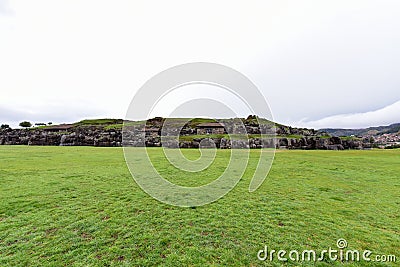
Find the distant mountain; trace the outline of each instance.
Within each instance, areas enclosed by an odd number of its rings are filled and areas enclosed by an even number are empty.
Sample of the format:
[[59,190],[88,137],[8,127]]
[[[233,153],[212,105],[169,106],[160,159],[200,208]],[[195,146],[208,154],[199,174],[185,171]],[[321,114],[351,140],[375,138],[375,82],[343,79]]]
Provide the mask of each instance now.
[[321,129],[317,130],[320,132],[325,132],[333,136],[349,136],[353,135],[358,136],[375,135],[379,135],[387,133],[396,133],[400,131],[400,123],[395,123],[397,124],[392,124],[388,126],[384,126],[372,127],[361,129],[337,129],[331,128]]

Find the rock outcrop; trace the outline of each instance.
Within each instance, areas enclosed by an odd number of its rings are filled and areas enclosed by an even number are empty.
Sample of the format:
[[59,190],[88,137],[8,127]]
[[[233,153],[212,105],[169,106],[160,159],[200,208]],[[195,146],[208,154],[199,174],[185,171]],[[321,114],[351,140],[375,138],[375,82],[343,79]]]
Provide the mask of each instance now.
[[121,131],[111,130],[106,130],[102,127],[77,127],[68,132],[51,132],[40,129],[32,130],[34,129],[13,129],[15,130],[8,129],[4,131],[0,131],[0,145],[32,145],[55,146],[103,146],[108,147],[117,146],[121,146],[122,135]]
[[[0,145],[31,145],[54,146],[90,146],[111,147],[128,146],[139,147],[143,146],[154,147],[183,148],[215,147],[220,149],[243,148],[255,149],[264,147],[286,149],[318,149],[329,150],[360,149],[372,147],[369,141],[355,138],[341,138],[319,133],[312,129],[300,128],[294,128],[265,120],[260,126],[258,117],[250,116],[246,119],[226,119],[222,122],[226,131],[232,132],[233,128],[240,131],[235,133],[234,139],[228,139],[226,134],[198,135],[196,129],[198,124],[190,120],[182,127],[175,123],[179,120],[174,119],[166,122],[164,118],[157,117],[148,121],[136,122],[128,121],[123,133],[121,128],[123,120],[104,119],[108,124],[86,125],[82,123],[57,125],[42,128],[26,129],[0,129]],[[196,121],[204,123],[204,118]],[[217,123],[208,123],[210,127]],[[183,137],[178,140],[177,136]],[[241,128],[236,125],[241,124]]]
[[[336,150],[369,148],[371,144],[358,140],[345,140],[338,137],[330,137],[306,136],[299,138],[276,137],[275,139],[262,140],[259,138],[251,138],[248,140],[231,140],[224,138],[195,138],[190,141],[180,141],[179,143],[175,140],[168,140],[163,143],[160,136],[146,136],[142,143],[138,140],[126,145],[133,146],[142,146],[143,142],[149,147],[158,147],[162,146],[172,148],[186,148],[215,147],[223,149],[238,148],[252,148],[256,149],[264,146],[269,147],[274,146],[281,149],[309,149]],[[68,132],[50,132],[38,129],[34,130],[24,129],[9,129],[0,131],[0,145],[28,145],[51,146],[89,146],[112,147],[122,146],[122,134],[121,130],[105,130],[101,127],[96,127],[77,127]]]

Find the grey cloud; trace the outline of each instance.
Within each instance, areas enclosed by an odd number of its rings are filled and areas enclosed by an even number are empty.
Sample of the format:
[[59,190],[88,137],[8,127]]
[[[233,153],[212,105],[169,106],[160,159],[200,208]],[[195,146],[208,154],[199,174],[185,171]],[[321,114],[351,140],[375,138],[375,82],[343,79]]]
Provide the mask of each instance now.
[[188,118],[195,117],[205,117],[216,118],[216,114],[218,114],[218,118],[230,118],[238,116],[227,106],[217,101],[210,99],[196,99],[184,103],[172,112],[171,117],[184,117]]
[[14,15],[15,13],[13,9],[11,7],[10,9],[9,1],[7,0],[0,0],[0,15]]
[[[378,109],[387,106],[400,99],[400,77],[398,73],[398,64],[400,60],[400,21],[398,16],[399,4],[381,5],[369,1],[365,6],[360,7],[358,15],[351,14],[351,9],[344,8],[338,12],[338,16],[326,21],[315,21],[315,27],[304,28],[304,32],[299,32],[289,40],[278,45],[272,49],[263,51],[254,61],[254,67],[250,66],[248,71],[270,102],[272,110],[277,120],[284,123],[292,121],[299,121],[306,116],[311,121],[316,121],[335,114],[343,114],[362,113]],[[375,9],[366,8],[373,4]]]
[[357,113],[341,114],[324,118],[319,120],[311,121],[304,121],[297,123],[297,126],[310,127],[318,129],[323,128],[329,128],[333,127],[338,128],[364,128],[372,126],[370,125],[379,126],[388,125],[400,122],[400,101],[397,102],[377,110],[361,113]]
[[25,120],[30,121],[35,123],[40,122],[46,123],[50,121],[54,123],[75,122],[84,118],[97,117],[104,117],[103,115],[106,111],[94,108],[88,108],[78,104],[73,105],[49,105],[45,107],[26,107],[23,109],[19,108],[7,107],[0,107],[0,123],[5,123],[9,124],[13,127],[18,126],[18,123]]

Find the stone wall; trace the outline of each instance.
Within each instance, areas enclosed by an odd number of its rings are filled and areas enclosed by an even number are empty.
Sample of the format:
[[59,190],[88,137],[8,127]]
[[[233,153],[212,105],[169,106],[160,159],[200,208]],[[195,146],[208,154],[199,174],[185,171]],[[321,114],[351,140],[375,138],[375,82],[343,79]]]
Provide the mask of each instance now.
[[[203,147],[211,147],[215,146],[222,149],[237,148],[261,148],[265,144],[269,147],[275,146],[282,149],[314,149],[335,150],[371,148],[370,144],[366,142],[355,140],[346,140],[336,137],[329,137],[307,136],[298,139],[294,138],[277,137],[275,140],[261,140],[258,138],[253,138],[249,140],[236,140],[232,141],[224,138],[198,138],[191,141],[182,141],[178,143],[173,141],[162,144],[160,136],[155,136],[151,135],[145,137],[145,145],[151,147],[158,147],[163,146],[168,147],[197,148],[201,145]],[[0,145],[33,145],[56,146],[89,146],[112,147],[122,146],[122,134],[121,130],[104,130],[103,127],[89,126],[77,127],[67,132],[51,132],[40,129],[10,129],[0,130]],[[140,146],[144,142],[130,143],[131,146]]]
[[122,135],[121,131],[111,130],[105,130],[101,127],[75,127],[72,131],[64,132],[53,132],[37,129],[38,130],[28,129],[15,129],[13,130],[9,129],[0,131],[0,145],[38,145],[61,146],[103,146],[107,147],[116,146],[121,146]]

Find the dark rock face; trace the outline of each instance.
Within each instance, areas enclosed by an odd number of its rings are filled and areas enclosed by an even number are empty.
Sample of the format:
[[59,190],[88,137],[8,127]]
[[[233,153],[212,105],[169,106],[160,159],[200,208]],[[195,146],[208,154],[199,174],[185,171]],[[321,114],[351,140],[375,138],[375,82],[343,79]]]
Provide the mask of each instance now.
[[[370,148],[370,144],[361,140],[344,140],[338,137],[328,137],[312,136],[316,133],[312,130],[287,128],[281,127],[279,131],[282,134],[305,134],[300,138],[293,138],[279,137],[266,139],[254,138],[239,140],[231,140],[224,138],[195,138],[191,141],[178,141],[174,139],[167,139],[163,140],[159,135],[155,134],[146,135],[142,137],[136,138],[123,145],[130,146],[166,147],[173,148],[186,148],[215,147],[223,149],[240,148],[248,148],[255,149],[265,147],[274,147],[284,149],[310,149],[333,150],[356,149]],[[67,132],[53,132],[40,129],[6,129],[0,130],[0,145],[31,145],[54,146],[88,146],[111,147],[117,147],[122,146],[122,130],[105,130],[100,126],[86,126],[84,127],[75,127]],[[253,133],[259,132],[255,126],[249,126],[250,131]]]
[[44,130],[26,130],[18,129],[7,131],[0,131],[0,145],[33,145],[66,146],[121,146],[121,142],[122,136],[121,131],[109,130],[105,130],[100,127],[88,127],[80,128],[78,127],[69,132],[48,132]]
[[[322,138],[320,137],[304,137],[299,139],[291,139],[287,140],[287,144],[286,148],[291,149],[309,149],[330,150],[334,150],[355,149],[361,149],[365,148],[366,144],[360,141],[350,140],[343,140],[337,137]],[[285,137],[284,139],[280,139],[280,147],[286,143]]]

